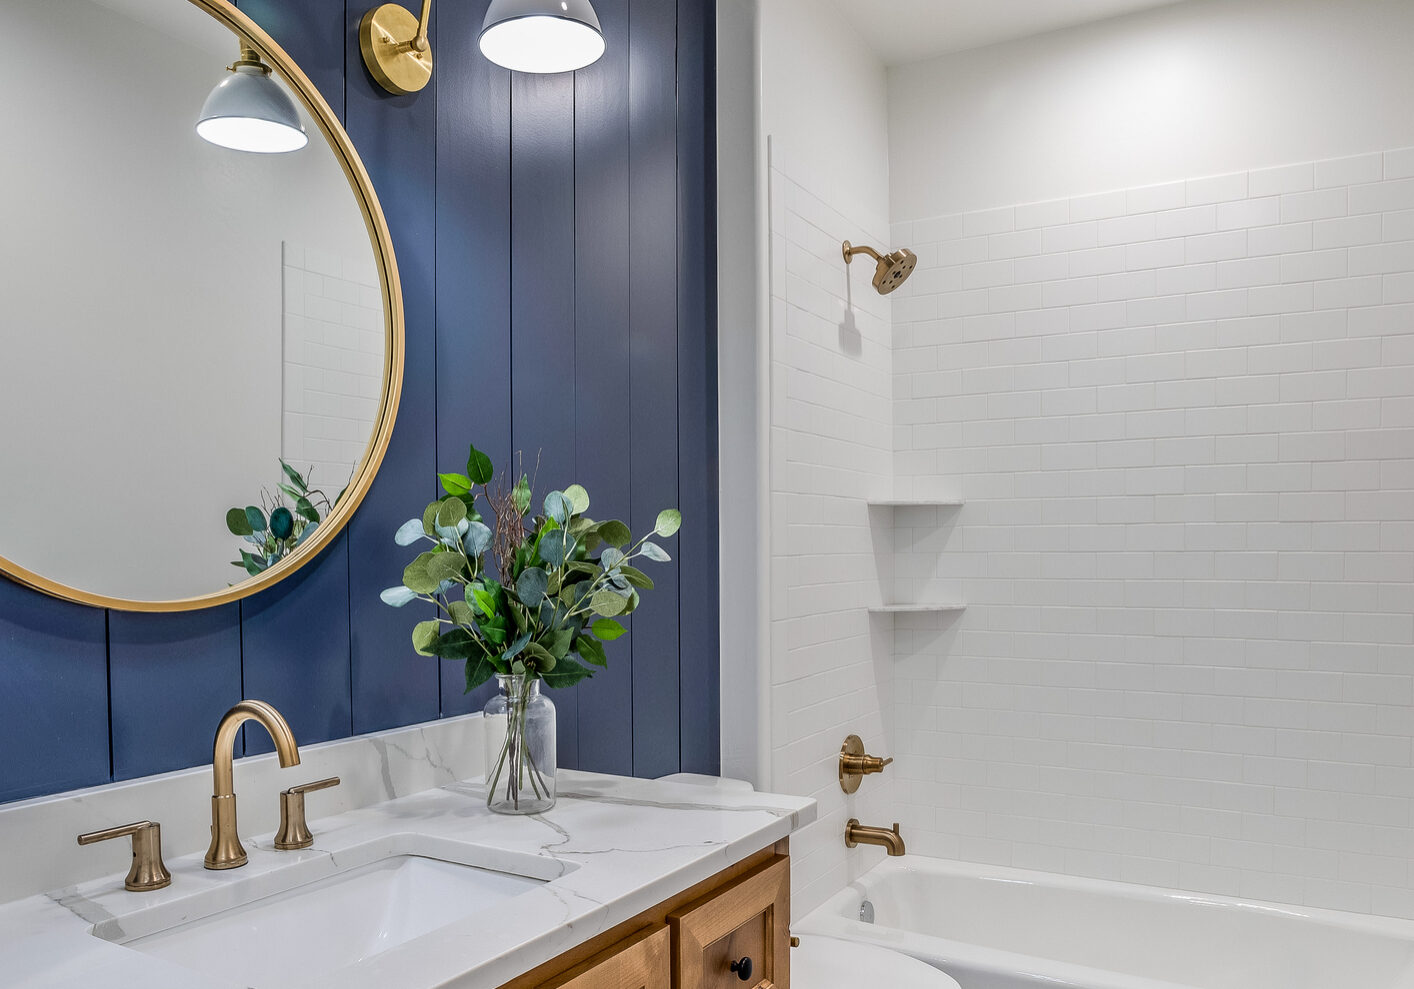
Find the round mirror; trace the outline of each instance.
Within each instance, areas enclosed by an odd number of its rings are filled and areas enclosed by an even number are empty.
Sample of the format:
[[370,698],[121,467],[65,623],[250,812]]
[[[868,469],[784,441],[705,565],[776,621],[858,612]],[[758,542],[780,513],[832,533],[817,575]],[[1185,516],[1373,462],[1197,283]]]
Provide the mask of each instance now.
[[[229,601],[269,586],[311,559],[344,525],[370,484],[391,433],[402,373],[402,304],[387,227],[364,168],[330,109],[299,69],[262,31],[225,0],[4,0],[0,19],[8,50],[0,65],[0,187],[5,190],[0,265],[5,300],[0,365],[0,569],[26,585],[75,601],[130,610],[182,610]],[[238,150],[214,142],[264,141],[268,153]]]

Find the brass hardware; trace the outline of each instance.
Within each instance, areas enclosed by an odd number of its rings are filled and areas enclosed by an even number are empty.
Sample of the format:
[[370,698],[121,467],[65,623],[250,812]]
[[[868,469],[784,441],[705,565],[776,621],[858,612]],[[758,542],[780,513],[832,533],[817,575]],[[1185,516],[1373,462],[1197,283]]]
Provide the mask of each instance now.
[[907,851],[900,833],[900,825],[895,821],[892,830],[861,825],[858,819],[852,818],[846,823],[845,834],[845,844],[849,849],[861,844],[877,845],[886,848],[888,856],[903,856]]
[[247,862],[247,854],[240,842],[237,829],[236,800],[233,787],[233,748],[236,735],[243,722],[255,720],[265,727],[274,741],[280,765],[286,768],[300,763],[297,744],[287,723],[275,708],[265,702],[247,699],[239,702],[224,715],[218,725],[213,748],[213,781],[211,843],[204,860],[206,869],[221,870],[240,867]]
[[795,936],[791,936],[789,940],[790,947],[794,948],[798,948],[800,945],[800,941],[799,937]]
[[86,845],[114,838],[132,836],[132,863],[124,883],[125,890],[134,891],[149,891],[163,888],[171,884],[171,875],[163,862],[161,848],[160,826],[157,822],[143,821],[123,826],[77,835],[78,845]]
[[291,787],[280,793],[281,823],[274,842],[275,849],[291,850],[309,847],[313,841],[313,837],[307,825],[304,795],[309,792],[320,790],[339,785],[339,776]]
[[293,554],[256,576],[217,592],[178,599],[154,601],[127,599],[85,591],[37,573],[0,554],[0,573],[43,594],[89,606],[135,612],[179,612],[211,607],[240,599],[269,588],[312,561],[342,531],[371,488],[389,446],[399,406],[405,362],[405,322],[404,303],[390,230],[367,169],[331,107],[301,68],[257,23],[227,0],[189,0],[238,37],[290,86],[327,140],[348,181],[365,220],[380,277],[387,358],[383,371],[382,396],[375,432],[354,475],[335,508]]
[[850,264],[855,254],[865,254],[876,260],[876,270],[872,282],[875,289],[882,295],[887,295],[896,289],[910,276],[917,264],[917,256],[909,249],[903,248],[886,255],[882,255],[871,247],[863,246],[855,247],[846,239],[842,244],[842,254],[846,264]]
[[394,94],[403,95],[420,91],[428,84],[433,70],[433,57],[428,36],[431,0],[423,0],[420,19],[398,3],[385,3],[367,12],[360,23],[359,42],[364,62],[371,76],[386,90]]
[[847,795],[857,791],[863,776],[880,772],[893,761],[891,757],[883,759],[866,754],[862,740],[858,735],[852,734],[846,737],[841,749],[838,774],[841,788]]

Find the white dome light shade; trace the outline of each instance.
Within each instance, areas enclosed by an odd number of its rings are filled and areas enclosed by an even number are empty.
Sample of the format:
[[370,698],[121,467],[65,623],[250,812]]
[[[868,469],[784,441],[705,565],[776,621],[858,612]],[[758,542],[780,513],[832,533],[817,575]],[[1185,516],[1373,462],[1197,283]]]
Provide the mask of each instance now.
[[220,146],[236,150],[258,153],[283,153],[299,150],[307,144],[308,139],[293,100],[263,66],[237,63],[229,76],[214,88],[203,106],[196,130],[203,139]]
[[491,0],[478,42],[483,55],[491,61],[514,71],[534,73],[556,73],[577,70],[595,62],[604,52],[605,44],[599,22],[590,0]]

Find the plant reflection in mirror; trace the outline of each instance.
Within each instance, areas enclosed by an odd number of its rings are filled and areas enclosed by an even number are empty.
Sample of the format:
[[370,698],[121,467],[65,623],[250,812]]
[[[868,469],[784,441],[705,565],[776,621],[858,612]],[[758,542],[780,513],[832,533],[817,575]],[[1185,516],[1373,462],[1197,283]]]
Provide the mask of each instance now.
[[660,511],[652,531],[635,541],[627,524],[617,520],[596,521],[586,515],[591,499],[578,483],[548,493],[534,512],[531,480],[523,473],[513,483],[506,473],[496,482],[490,457],[471,446],[465,474],[445,473],[438,475],[445,494],[399,528],[394,539],[399,545],[432,544],[405,567],[401,584],[381,592],[382,601],[399,608],[417,599],[436,606],[438,617],[416,623],[411,636],[416,653],[465,662],[465,689],[469,691],[495,676],[501,677],[507,708],[507,734],[488,787],[488,805],[500,786],[518,804],[523,787],[538,797],[546,781],[525,741],[526,712],[541,681],[553,688],[570,686],[608,664],[604,646],[627,632],[620,620],[634,611],[653,582],[634,562],[668,562],[669,554],[651,539],[672,537],[682,524],[676,509]]
[[262,488],[260,506],[234,507],[226,514],[226,526],[232,534],[243,538],[256,548],[255,552],[240,550],[241,560],[231,562],[252,576],[261,573],[289,555],[313,533],[322,519],[337,505],[344,495],[343,490],[331,501],[322,490],[310,488],[304,476],[280,458],[280,463],[285,479],[277,483],[278,495]]

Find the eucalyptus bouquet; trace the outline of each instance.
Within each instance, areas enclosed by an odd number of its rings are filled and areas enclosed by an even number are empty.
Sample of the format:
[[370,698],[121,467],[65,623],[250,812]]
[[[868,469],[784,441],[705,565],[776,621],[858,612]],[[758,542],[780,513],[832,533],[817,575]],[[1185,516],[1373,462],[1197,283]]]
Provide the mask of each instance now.
[[[325,514],[331,511],[342,497],[343,491],[331,501],[323,491],[310,487],[304,476],[281,458],[279,462],[286,480],[276,484],[280,494],[276,495],[262,488],[262,506],[232,507],[226,515],[226,525],[230,533],[243,539],[254,547],[254,551],[240,550],[241,559],[231,563],[254,577],[289,555],[313,533]],[[285,504],[285,497],[289,498],[292,506]]]
[[445,495],[427,506],[422,516],[403,523],[394,539],[400,545],[431,544],[405,567],[401,585],[382,591],[382,601],[398,608],[416,600],[435,605],[438,617],[416,623],[411,634],[417,654],[464,661],[467,692],[497,675],[512,677],[520,696],[510,696],[509,728],[488,793],[488,803],[505,768],[516,791],[525,778],[536,792],[546,782],[525,744],[524,729],[532,682],[540,680],[550,687],[568,687],[608,664],[604,645],[627,632],[620,620],[634,611],[653,582],[634,562],[669,562],[669,553],[650,539],[672,537],[682,524],[676,509],[660,511],[652,531],[636,541],[627,525],[619,520],[596,521],[586,515],[591,499],[580,484],[549,492],[535,513],[531,481],[523,472],[513,484],[505,474],[492,488],[495,472],[488,456],[471,446],[465,474],[438,474]]

